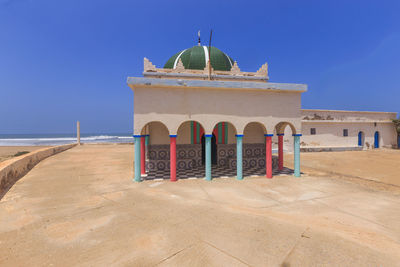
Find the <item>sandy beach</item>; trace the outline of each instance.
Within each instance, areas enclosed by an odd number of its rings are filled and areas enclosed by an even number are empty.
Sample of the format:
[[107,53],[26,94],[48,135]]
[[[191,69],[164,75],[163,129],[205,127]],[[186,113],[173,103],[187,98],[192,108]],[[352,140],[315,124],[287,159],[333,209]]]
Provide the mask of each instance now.
[[[393,186],[394,190],[383,190],[373,181],[367,185],[324,170],[333,171],[328,163],[334,164],[340,157],[344,162],[348,153],[302,153],[304,166],[318,158],[327,164],[311,169],[303,168],[304,175],[300,178],[290,176],[275,176],[272,180],[261,177],[248,177],[243,180],[217,178],[210,182],[201,179],[183,180],[173,183],[167,180],[136,183],[132,182],[133,145],[82,145],[43,160],[13,186],[0,202],[0,262],[2,266],[25,266],[28,260],[30,265],[46,265],[69,266],[73,265],[164,266],[397,266],[400,261],[400,187]],[[386,158],[389,175],[393,180],[399,151],[383,151],[357,152],[360,163],[376,154],[376,158]],[[348,176],[365,175],[367,183],[370,178],[379,179],[379,172],[373,173],[368,169],[346,168],[344,164],[335,172],[344,171]],[[291,155],[287,155],[286,161],[289,167]],[[385,168],[381,168],[381,173],[385,174]]]
[[26,152],[24,151],[30,152],[44,148],[49,146],[0,146],[0,162],[7,160],[14,157],[14,155],[18,153],[19,152]]
[[[355,151],[337,152],[325,152],[303,153],[301,155],[301,162],[302,170],[310,175],[337,176],[344,178],[354,179],[358,179],[358,182],[375,182],[375,186],[393,185],[400,186],[400,150],[384,149],[378,150]],[[293,167],[293,156],[287,153],[285,156],[286,163],[289,167]]]

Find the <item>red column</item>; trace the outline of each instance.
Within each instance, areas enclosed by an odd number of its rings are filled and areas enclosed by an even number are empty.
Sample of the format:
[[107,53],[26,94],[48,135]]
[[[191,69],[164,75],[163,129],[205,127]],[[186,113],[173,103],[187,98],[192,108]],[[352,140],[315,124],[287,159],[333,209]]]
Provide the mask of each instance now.
[[284,134],[278,134],[278,150],[279,166],[279,171],[283,170],[283,138]]
[[145,159],[146,161],[145,156],[145,135],[142,135],[141,138],[141,145],[140,143],[141,147],[141,174],[145,174],[146,173],[145,166]]
[[177,181],[176,174],[176,135],[170,135],[170,181]]
[[266,177],[268,178],[272,178],[272,134],[267,134],[266,136],[265,134],[266,140]]

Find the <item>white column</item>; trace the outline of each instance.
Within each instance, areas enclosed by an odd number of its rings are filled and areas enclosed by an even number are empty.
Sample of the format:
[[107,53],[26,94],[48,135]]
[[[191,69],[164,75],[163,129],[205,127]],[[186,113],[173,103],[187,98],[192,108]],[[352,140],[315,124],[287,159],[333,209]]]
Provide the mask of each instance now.
[[80,141],[80,123],[81,122],[77,121],[77,144],[80,145],[81,144]]

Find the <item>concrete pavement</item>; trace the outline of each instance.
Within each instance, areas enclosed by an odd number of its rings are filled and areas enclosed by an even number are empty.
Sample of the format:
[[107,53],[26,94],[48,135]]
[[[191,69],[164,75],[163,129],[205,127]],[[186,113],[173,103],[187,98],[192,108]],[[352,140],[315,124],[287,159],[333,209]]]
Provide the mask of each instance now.
[[400,266],[400,201],[399,192],[387,192],[364,187],[358,184],[335,178],[305,176],[298,178],[283,176],[271,179],[251,177],[240,181],[233,179],[216,179],[211,182],[200,180],[181,180],[175,183],[159,181],[132,182],[133,145],[82,145],[44,160],[15,184],[0,202],[0,266],[39,266],[46,265],[69,266],[73,265],[168,266]]

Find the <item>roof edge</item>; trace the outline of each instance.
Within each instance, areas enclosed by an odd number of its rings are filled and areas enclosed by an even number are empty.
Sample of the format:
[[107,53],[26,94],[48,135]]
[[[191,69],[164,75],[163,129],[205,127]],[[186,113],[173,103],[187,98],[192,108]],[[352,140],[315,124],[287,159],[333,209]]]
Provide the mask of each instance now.
[[301,109],[301,111],[311,111],[328,112],[334,112],[351,113],[373,113],[390,114],[397,114],[397,112],[393,112],[377,111],[369,111],[351,110],[338,110],[320,109]]
[[288,91],[296,93],[302,93],[307,91],[307,84],[279,83],[262,82],[246,81],[232,81],[210,80],[200,80],[178,79],[163,79],[157,78],[135,77],[127,77],[127,83],[132,89],[136,86],[155,87],[167,87],[190,88],[203,88],[246,89],[260,90],[283,91]]

